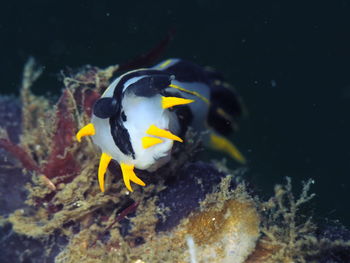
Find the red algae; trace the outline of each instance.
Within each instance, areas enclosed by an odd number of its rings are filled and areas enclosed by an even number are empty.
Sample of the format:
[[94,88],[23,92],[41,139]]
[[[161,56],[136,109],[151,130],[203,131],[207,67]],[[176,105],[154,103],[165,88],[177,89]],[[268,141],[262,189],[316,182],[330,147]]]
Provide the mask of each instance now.
[[72,111],[72,105],[69,105],[68,94],[67,88],[63,93],[57,104],[56,119],[55,131],[52,140],[52,146],[51,151],[46,163],[40,171],[50,179],[61,176],[70,177],[70,180],[77,175],[81,168],[77,160],[73,157],[73,153],[69,151],[69,147],[70,149],[74,143],[74,138],[76,131],[76,124],[73,118]]
[[20,161],[24,168],[30,171],[38,171],[40,170],[38,166],[29,154],[28,152],[18,145],[14,144],[13,142],[8,139],[6,139],[2,138],[1,140],[0,138],[0,147],[3,148],[14,155]]

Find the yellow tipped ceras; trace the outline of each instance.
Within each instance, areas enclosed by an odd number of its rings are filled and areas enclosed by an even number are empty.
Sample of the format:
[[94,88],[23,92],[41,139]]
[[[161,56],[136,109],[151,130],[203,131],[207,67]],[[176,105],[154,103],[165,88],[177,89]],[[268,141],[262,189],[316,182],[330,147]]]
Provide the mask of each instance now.
[[[145,186],[145,184],[142,180],[137,177],[134,171],[134,165],[129,165],[124,163],[120,163],[121,171],[122,169],[123,180],[125,185],[130,192],[133,192],[130,182],[131,181],[139,185],[144,186]],[[102,153],[99,166],[98,173],[98,179],[100,188],[103,193],[105,191],[104,184],[104,178],[109,164],[112,158],[112,157],[105,153]]]
[[146,149],[150,147],[163,142],[164,141],[158,138],[146,136],[142,138],[142,145],[144,149]]
[[177,97],[164,97],[163,95],[162,100],[162,108],[165,109],[175,106],[188,104],[194,102],[194,100],[181,98]]
[[211,134],[210,137],[210,141],[211,147],[217,150],[220,150],[226,153],[239,162],[243,164],[247,163],[246,162],[246,160],[244,156],[243,155],[234,144],[224,137],[216,135],[217,134]]
[[[104,191],[104,176],[105,174],[112,157],[105,153],[102,153],[100,160],[98,172],[98,179],[100,188],[103,193]],[[76,133],[76,138],[80,143],[82,137],[95,135],[95,129],[93,124],[91,123],[89,123],[79,130],[77,134]]]
[[160,137],[166,138],[177,141],[182,142],[183,142],[183,140],[169,131],[159,128],[158,127],[154,125],[150,125],[149,129],[146,132],[147,134]]
[[105,174],[107,170],[109,164],[112,158],[112,157],[105,153],[102,153],[100,160],[98,172],[98,179],[100,188],[103,193],[105,191],[104,186],[104,180]]
[[[125,185],[130,192],[133,192],[130,182],[131,181],[139,185],[144,186],[145,186],[145,184],[142,180],[137,177],[134,171],[134,165],[129,165],[124,163],[120,163],[121,171],[122,169],[123,180]],[[100,188],[103,193],[105,191],[104,186],[104,178],[109,164],[112,158],[112,157],[105,153],[102,153],[99,166],[98,173],[98,179]]]
[[137,177],[134,171],[134,165],[129,165],[124,163],[120,163],[120,166],[122,171],[124,183],[127,188],[130,192],[134,192],[133,191],[131,187],[130,181],[142,186],[145,186],[145,184],[141,179]]
[[[130,181],[142,186],[145,186],[145,183],[135,175],[134,170],[134,165],[130,165],[122,163],[120,165],[122,172],[123,176],[123,180],[128,190],[132,192],[133,191],[130,184]],[[98,171],[98,176],[99,186],[102,192],[105,192],[104,183],[105,174],[107,170],[109,164],[112,159],[112,157],[106,153],[102,153],[100,159]],[[89,123],[78,131],[76,135],[77,140],[80,142],[82,137],[95,135],[95,129],[93,124]],[[148,146],[147,148],[157,143],[161,143],[163,141],[159,138],[147,137],[152,139],[146,139],[143,143],[144,146]]]
[[[126,163],[120,163],[120,165],[122,172],[124,183],[128,190],[131,192],[133,191],[131,187],[130,181],[142,186],[145,186],[145,183],[141,179],[137,177],[134,171],[134,165],[124,164]],[[104,191],[104,176],[106,172],[109,162],[111,161],[112,157],[105,153],[102,153],[98,172],[98,176],[100,188],[103,193]],[[169,131],[159,128],[152,124],[146,132],[147,134],[160,137],[166,138],[177,141],[183,142],[183,140]],[[142,145],[144,148],[148,148],[156,144],[164,142],[158,138],[146,136],[142,138]]]
[[84,127],[80,129],[76,135],[76,140],[77,138],[78,142],[81,142],[81,138],[86,136],[90,136],[95,135],[95,129],[93,124],[91,123],[88,124],[84,126]]

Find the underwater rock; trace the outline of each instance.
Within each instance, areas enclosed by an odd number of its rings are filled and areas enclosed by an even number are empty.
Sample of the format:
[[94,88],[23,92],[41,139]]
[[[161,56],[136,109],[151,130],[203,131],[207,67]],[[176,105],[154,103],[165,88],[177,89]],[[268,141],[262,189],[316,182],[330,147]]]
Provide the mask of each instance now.
[[169,180],[165,183],[166,188],[157,194],[158,199],[157,204],[158,207],[167,207],[167,209],[162,216],[162,220],[159,221],[156,226],[156,231],[166,231],[178,225],[181,219],[185,218],[193,211],[199,207],[200,202],[204,200],[207,194],[212,192],[215,186],[217,186],[225,175],[224,173],[220,172],[212,165],[200,161],[193,163],[188,163],[179,170],[175,179]]
[[254,203],[247,200],[226,200],[220,210],[214,206],[201,212],[195,213],[189,217],[186,225],[187,235],[192,236],[197,247],[197,258],[199,262],[234,262],[239,263],[244,261],[254,249],[260,233],[259,225],[260,221],[259,215],[256,208],[254,207]]
[[333,263],[346,263],[350,262],[350,231],[338,223],[330,222],[325,223],[327,224],[317,227],[316,232],[311,235],[305,234],[304,240],[299,240],[298,243],[302,246],[298,248],[298,244],[292,243],[289,244],[290,249],[283,249],[284,243],[277,244],[273,244],[263,239],[259,241],[255,250],[249,257],[245,263],[276,262],[290,262],[291,259],[295,262]]
[[[158,193],[157,206],[167,208],[162,216],[162,220],[157,223],[156,228],[157,232],[170,230],[177,227],[182,220],[187,218],[185,225],[174,232],[185,233],[185,236],[180,234],[177,238],[183,241],[186,239],[186,235],[192,236],[197,249],[201,253],[197,253],[197,260],[207,262],[243,262],[255,247],[256,241],[259,236],[259,215],[253,203],[248,201],[227,200],[222,203],[220,208],[220,201],[203,211],[198,211],[201,202],[203,202],[207,195],[213,192],[227,174],[220,172],[212,165],[200,161],[192,163],[188,163],[178,171],[178,175],[175,179],[165,184],[168,188]],[[238,183],[234,179],[230,181],[229,190],[234,190]]]
[[318,254],[308,257],[307,256],[307,260],[316,262],[321,263],[339,263],[350,262],[350,230],[341,225],[339,222],[332,222],[328,221],[330,222],[325,222],[318,227],[315,234],[319,242],[320,249]]
[[46,239],[36,239],[28,237],[24,235],[20,235],[14,232],[10,224],[6,224],[0,228],[0,262],[5,263],[15,263],[19,262],[32,263],[47,263],[54,262],[55,258],[57,255],[67,243],[67,240],[63,236],[59,235],[53,235]]
[[[266,201],[252,194],[241,177],[224,167],[188,158],[187,150],[181,149],[176,158],[161,170],[146,176],[140,175],[148,185],[142,188],[136,187],[132,193],[126,191],[122,183],[120,170],[111,169],[106,176],[106,191],[101,193],[96,176],[98,163],[96,149],[88,138],[78,145],[72,135],[79,125],[89,118],[92,102],[96,97],[96,91],[106,86],[118,66],[114,66],[104,70],[90,66],[74,75],[66,76],[64,80],[65,89],[57,105],[51,105],[49,99],[33,95],[28,88],[34,78],[22,87],[22,123],[20,113],[20,106],[17,100],[0,97],[0,123],[2,130],[0,147],[10,149],[10,153],[0,150],[1,161],[0,174],[1,199],[0,262],[132,262],[219,262],[245,263],[298,262],[340,263],[349,260],[349,230],[329,223],[318,228],[312,219],[302,214],[300,207],[314,196],[308,193],[312,181],[305,183],[300,197],[294,197],[290,179],[286,184],[275,186],[275,195]],[[22,168],[27,171],[30,176],[23,173]],[[72,130],[65,134],[66,127]],[[9,181],[13,184],[9,192]],[[10,138],[5,138],[8,130]],[[13,116],[5,115],[9,111]],[[30,76],[30,69],[25,76]]]
[[[170,202],[172,214],[174,214],[179,210],[180,216],[183,211],[187,211],[180,222],[172,232],[174,236],[173,242],[178,245],[183,244],[185,239],[189,247],[190,257],[191,255],[191,250],[188,239],[193,241],[193,250],[196,250],[196,262],[232,262],[239,263],[244,261],[254,249],[257,241],[260,235],[260,217],[255,203],[248,192],[244,183],[239,181],[237,177],[218,170],[215,166],[201,162],[197,162],[186,166],[182,171],[181,180],[177,181],[163,192],[171,192],[172,194],[168,200],[175,200],[175,202]],[[184,209],[180,206],[188,204],[190,208]],[[181,199],[174,198],[177,194]],[[185,261],[189,261],[189,258],[185,257]],[[188,203],[187,199],[192,201]]]
[[[24,176],[22,169],[13,155],[0,148],[0,215],[7,215],[15,210],[24,206],[24,202],[26,199],[26,195],[27,191],[23,187],[24,184],[29,181],[28,176]],[[4,136],[8,136],[12,141],[18,143],[21,130],[21,108],[20,101],[14,97],[0,96],[0,128]],[[11,191],[8,190],[11,185]]]
[[21,105],[19,99],[12,96],[0,96],[0,118],[1,128],[7,131],[7,133],[10,138],[14,143],[18,143],[19,141],[19,136],[21,132]]

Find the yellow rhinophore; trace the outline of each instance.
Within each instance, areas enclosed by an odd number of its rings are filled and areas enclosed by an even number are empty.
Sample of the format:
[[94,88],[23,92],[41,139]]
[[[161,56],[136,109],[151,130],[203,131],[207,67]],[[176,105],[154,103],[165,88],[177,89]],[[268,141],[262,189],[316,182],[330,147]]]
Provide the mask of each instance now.
[[180,105],[188,104],[194,102],[194,100],[181,98],[177,97],[164,97],[163,95],[162,100],[162,108],[165,109],[175,106]]
[[132,187],[131,189],[130,181],[142,186],[145,186],[145,184],[141,179],[137,177],[134,171],[134,165],[129,165],[124,163],[120,163],[120,166],[122,171],[124,183],[127,188],[130,192],[133,192]]
[[212,148],[222,151],[228,154],[233,158],[239,162],[244,164],[245,162],[246,164],[246,160],[245,158],[234,144],[227,139],[223,137],[219,136],[215,134],[211,134],[210,137],[210,144]]
[[76,139],[79,141],[77,142],[81,142],[81,138],[85,136],[90,136],[95,135],[95,129],[93,124],[91,123],[88,124],[79,130],[77,134],[76,135]]
[[149,129],[146,132],[147,134],[160,137],[166,138],[177,141],[182,142],[183,142],[183,140],[177,136],[173,134],[169,131],[162,129],[161,129],[154,125],[150,125]]
[[112,157],[105,153],[102,153],[100,160],[98,172],[98,179],[100,188],[103,193],[104,191],[104,177],[109,164],[112,158]]
[[163,142],[164,141],[158,138],[146,136],[142,138],[142,144],[143,148],[147,149],[148,148],[152,146]]

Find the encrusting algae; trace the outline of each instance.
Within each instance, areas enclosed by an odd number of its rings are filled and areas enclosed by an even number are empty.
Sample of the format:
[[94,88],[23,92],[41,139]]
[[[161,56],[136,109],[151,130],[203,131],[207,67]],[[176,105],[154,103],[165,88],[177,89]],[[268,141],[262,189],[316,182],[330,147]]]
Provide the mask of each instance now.
[[[13,230],[16,234],[49,241],[52,236],[65,236],[68,242],[55,258],[55,262],[229,262],[237,263],[278,262],[321,262],[318,258],[324,249],[340,248],[350,249],[350,241],[340,239],[318,238],[315,233],[317,227],[310,218],[299,217],[299,208],[314,196],[307,194],[311,183],[306,183],[300,198],[294,199],[289,179],[285,186],[276,186],[276,195],[266,202],[251,194],[244,181],[235,173],[214,165],[195,161],[195,155],[201,144],[188,132],[185,142],[179,153],[174,153],[174,161],[154,174],[140,173],[140,177],[148,183],[145,187],[135,186],[133,194],[125,190],[120,176],[108,176],[121,172],[111,164],[105,180],[106,189],[104,193],[100,191],[96,176],[99,156],[98,151],[89,138],[77,143],[75,135],[80,127],[89,122],[93,103],[108,85],[114,73],[125,67],[116,65],[104,69],[88,66],[73,74],[63,74],[64,91],[57,103],[53,108],[48,99],[31,94],[30,87],[40,74],[40,70],[31,58],[25,68],[21,93],[22,107],[22,134],[19,145],[14,143],[4,135],[0,140],[0,147],[4,148],[19,160],[25,171],[22,176],[32,176],[32,181],[25,186],[28,191],[26,206],[15,211],[2,221],[12,224]],[[188,181],[193,182],[193,193],[181,192],[184,188],[180,183],[189,187]],[[173,192],[177,197],[184,196],[180,201],[169,199]],[[178,207],[178,211],[170,211],[170,207]],[[45,249],[48,256],[50,248],[49,244]],[[178,212],[176,220],[170,217]],[[191,194],[196,195],[193,199],[187,197]]]
[[260,217],[257,210],[256,205],[246,191],[243,184],[238,186],[235,190],[230,191],[228,187],[232,177],[228,176],[223,179],[217,192],[207,195],[207,198],[202,202],[200,211],[192,213],[184,222],[185,230],[185,235],[190,235],[193,239],[198,251],[197,258],[198,262],[244,262],[248,255],[254,250],[256,242],[260,234],[259,228],[260,222]]

